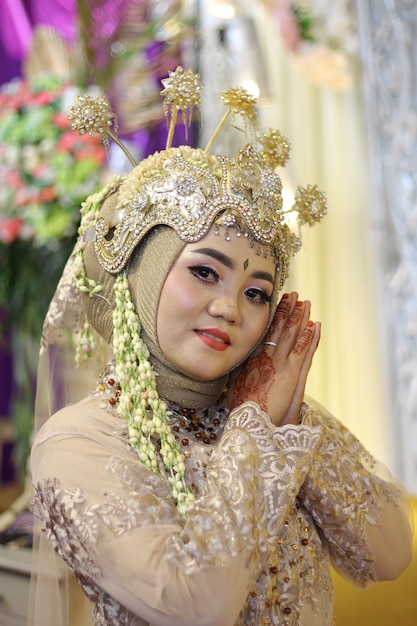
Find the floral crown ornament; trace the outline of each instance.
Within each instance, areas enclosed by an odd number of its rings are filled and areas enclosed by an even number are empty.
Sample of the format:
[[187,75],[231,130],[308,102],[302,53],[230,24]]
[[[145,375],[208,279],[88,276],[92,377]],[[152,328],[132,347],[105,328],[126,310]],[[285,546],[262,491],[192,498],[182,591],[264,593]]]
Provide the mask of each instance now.
[[250,128],[255,129],[257,121],[256,106],[256,99],[243,89],[244,88],[236,87],[221,93],[221,99],[228,107],[204,150],[208,153],[228,118],[231,116],[233,120],[236,115],[239,114],[243,117],[245,128]]
[[[80,136],[87,133],[91,136],[95,133],[99,134],[105,147],[109,146],[109,138],[111,138],[124,152],[134,167],[137,164],[133,157],[124,145],[119,140],[117,136],[117,119],[116,114],[111,111],[107,99],[103,97],[94,98],[87,94],[85,94],[77,98],[77,105],[70,105],[70,114],[67,118],[72,122],[71,126],[72,130],[78,129]],[[111,126],[114,126],[114,131],[111,130]]]
[[[171,148],[174,131],[176,125],[178,112],[182,110],[182,118],[185,126],[190,125],[192,108],[195,106],[200,109],[201,107],[201,86],[199,76],[190,70],[185,71],[180,65],[174,72],[169,71],[169,77],[161,81],[164,87],[160,94],[165,97],[163,103],[164,112],[166,119],[171,113],[171,119],[167,138],[166,149]],[[186,115],[186,109],[190,109],[188,121]]]
[[[100,285],[88,278],[83,265],[83,242],[94,232],[94,249],[98,262],[106,272],[117,275],[114,288],[115,302],[113,317],[113,347],[116,371],[121,389],[117,409],[127,424],[130,443],[136,449],[139,459],[157,474],[161,473],[160,458],[171,482],[173,496],[180,514],[185,514],[194,497],[185,482],[185,460],[169,424],[167,406],[158,394],[155,375],[149,361],[149,350],[141,336],[141,323],[132,303],[126,271],[132,252],[147,233],[157,225],[170,226],[185,243],[199,241],[214,225],[216,233],[221,225],[229,239],[228,228],[235,228],[236,234],[246,236],[259,252],[270,253],[276,262],[281,287],[288,275],[291,257],[298,251],[301,244],[300,236],[293,233],[286,222],[287,213],[296,213],[298,225],[317,223],[327,212],[326,198],[316,187],[298,188],[293,208],[283,209],[281,179],[275,171],[275,167],[285,165],[291,150],[288,140],[277,130],[257,138],[262,150],[250,144],[238,152],[235,159],[210,154],[210,149],[228,118],[240,115],[246,128],[257,131],[256,99],[238,87],[222,93],[222,99],[228,108],[205,149],[186,147],[171,148],[172,139],[180,110],[185,123],[190,121],[191,111],[187,118],[186,110],[201,106],[201,87],[198,75],[179,67],[163,81],[164,110],[169,120],[167,148],[146,158],[139,164],[127,175],[113,183],[119,194],[112,215],[103,216],[97,203],[87,201],[80,227],[79,255],[76,264],[76,284],[90,298],[104,298]],[[78,99],[77,107],[72,107],[70,118],[81,133],[99,133],[106,144],[111,137],[128,154],[110,127],[117,129],[114,116],[103,97],[96,101],[85,96]]]

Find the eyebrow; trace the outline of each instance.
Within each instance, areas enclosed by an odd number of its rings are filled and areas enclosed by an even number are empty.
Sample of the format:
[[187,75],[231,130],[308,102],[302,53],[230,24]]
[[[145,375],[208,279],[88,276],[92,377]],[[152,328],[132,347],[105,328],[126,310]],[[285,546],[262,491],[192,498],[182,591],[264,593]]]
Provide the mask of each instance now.
[[[211,257],[221,263],[226,267],[230,269],[235,269],[235,263],[232,258],[217,250],[210,248],[200,248],[192,251],[194,253],[198,253],[207,255]],[[255,270],[251,274],[252,277],[264,280],[270,282],[272,285],[274,282],[273,276],[268,272]]]

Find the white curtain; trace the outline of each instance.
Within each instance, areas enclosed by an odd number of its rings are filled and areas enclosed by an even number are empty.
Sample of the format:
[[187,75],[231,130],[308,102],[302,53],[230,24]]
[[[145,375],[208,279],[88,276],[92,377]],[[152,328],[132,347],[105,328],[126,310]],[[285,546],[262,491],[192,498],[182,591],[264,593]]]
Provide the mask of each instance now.
[[357,69],[352,88],[343,93],[316,87],[295,67],[292,57],[281,45],[277,26],[259,2],[252,3],[253,14],[264,55],[271,96],[269,105],[262,108],[261,115],[263,128],[278,128],[291,140],[294,154],[285,172],[290,186],[316,184],[327,193],[329,208],[328,215],[320,225],[304,231],[302,249],[295,259],[288,288],[298,291],[301,299],[309,299],[312,303],[312,319],[322,321],[322,339],[314,360],[307,391],[343,421],[373,454],[388,465],[392,466],[392,448],[389,435],[387,400],[384,390],[380,337],[384,331],[377,305],[374,259],[371,246],[369,184],[363,110],[359,73]]

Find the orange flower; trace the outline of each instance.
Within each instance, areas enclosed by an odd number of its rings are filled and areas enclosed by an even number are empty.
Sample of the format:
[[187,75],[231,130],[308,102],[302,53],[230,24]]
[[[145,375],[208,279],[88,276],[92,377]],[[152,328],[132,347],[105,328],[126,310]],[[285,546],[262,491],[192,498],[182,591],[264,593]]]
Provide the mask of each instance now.
[[41,190],[40,191],[38,196],[38,200],[41,202],[48,202],[52,201],[55,197],[56,195],[54,190],[53,187],[48,187]]

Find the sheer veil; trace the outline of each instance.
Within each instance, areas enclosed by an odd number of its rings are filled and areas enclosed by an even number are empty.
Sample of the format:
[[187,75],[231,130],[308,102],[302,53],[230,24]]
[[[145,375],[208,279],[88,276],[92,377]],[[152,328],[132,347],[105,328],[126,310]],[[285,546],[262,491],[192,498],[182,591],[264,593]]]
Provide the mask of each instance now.
[[[48,310],[44,323],[40,349],[35,410],[34,434],[36,434],[49,417],[64,406],[75,403],[89,392],[109,359],[109,346],[96,334],[92,339],[96,345],[92,357],[75,368],[75,356],[77,351],[87,350],[88,346],[80,345],[81,333],[85,320],[84,308],[81,299],[81,295],[75,283],[73,268],[74,259],[79,243],[77,243],[72,254],[67,263]],[[28,612],[28,626],[90,626],[92,622],[92,606],[85,597],[70,570],[56,554],[44,534],[40,532],[39,523],[35,517],[31,579]],[[27,493],[27,499],[31,499],[31,493]]]

